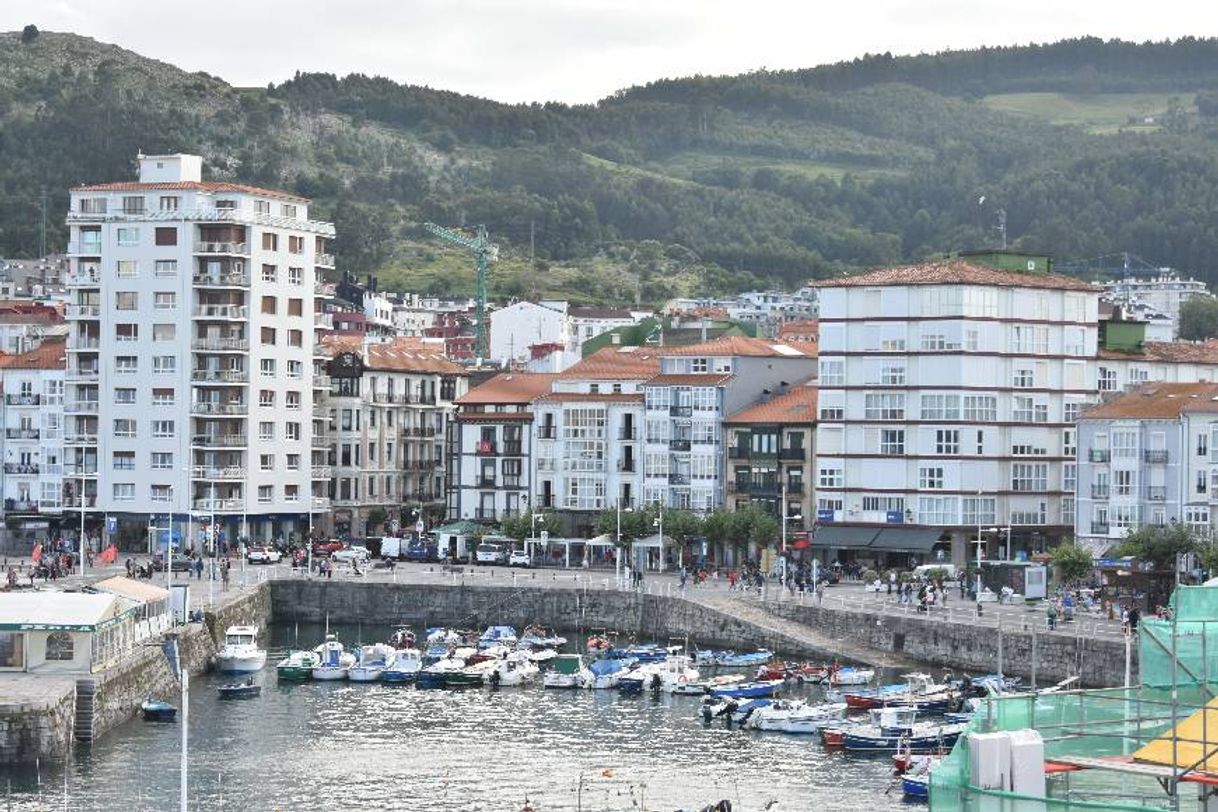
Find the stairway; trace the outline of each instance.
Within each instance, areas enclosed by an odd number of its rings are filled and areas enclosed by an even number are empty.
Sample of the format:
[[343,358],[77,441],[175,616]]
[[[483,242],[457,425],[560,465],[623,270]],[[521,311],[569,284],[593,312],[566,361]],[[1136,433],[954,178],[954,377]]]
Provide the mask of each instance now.
[[74,734],[76,742],[88,745],[93,743],[95,728],[95,720],[94,716],[96,696],[96,681],[91,678],[83,678],[76,681]]

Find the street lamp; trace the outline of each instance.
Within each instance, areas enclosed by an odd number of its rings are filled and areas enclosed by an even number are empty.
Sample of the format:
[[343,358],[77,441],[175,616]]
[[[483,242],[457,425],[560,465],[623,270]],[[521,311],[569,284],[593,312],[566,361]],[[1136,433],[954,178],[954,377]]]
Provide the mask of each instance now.
[[[619,492],[616,502],[616,531],[615,560],[616,578],[620,586],[622,574],[621,569],[622,535],[621,526],[621,519],[623,510],[621,493]],[[633,512],[632,506],[628,506],[623,509],[628,513]]]

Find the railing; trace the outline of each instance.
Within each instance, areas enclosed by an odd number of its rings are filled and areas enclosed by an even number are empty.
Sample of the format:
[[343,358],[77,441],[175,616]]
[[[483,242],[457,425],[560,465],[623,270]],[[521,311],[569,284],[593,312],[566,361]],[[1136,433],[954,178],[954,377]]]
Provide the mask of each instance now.
[[635,459],[619,459],[617,462],[617,470],[623,472],[635,472],[637,463]]
[[[63,506],[66,508],[73,508],[80,509],[82,505],[82,499],[78,496],[68,496],[63,499]],[[88,495],[84,497],[84,508],[88,509],[96,507],[96,495]]]
[[314,496],[311,501],[313,510],[325,510],[330,508],[332,501],[329,497],[322,497]]
[[311,440],[311,445],[313,448],[326,449],[330,447],[332,443],[332,439],[330,435],[326,434],[313,434]]
[[95,445],[97,441],[97,435],[85,433],[64,434],[64,444],[77,445]]
[[69,304],[66,311],[67,318],[100,318],[100,307],[93,305]]
[[248,413],[248,405],[244,403],[215,403],[203,401],[196,401],[191,404],[191,413],[201,415],[233,416],[244,415]]
[[1089,450],[1088,458],[1090,462],[1097,463],[1104,463],[1110,461],[1110,453],[1109,449],[1096,449],[1094,448]]
[[475,511],[475,519],[482,521],[495,521],[497,518],[497,511],[493,509],[476,508]]
[[250,279],[248,274],[236,272],[226,273],[197,273],[192,276],[194,286],[207,287],[249,287]]
[[311,479],[329,479],[332,475],[332,467],[327,465],[322,465],[320,466],[312,466],[311,473]]
[[[96,462],[87,463],[73,463],[65,465],[65,474],[70,477],[95,476],[98,474],[98,466]],[[128,470],[133,470],[135,466],[131,466]]]
[[484,488],[492,488],[496,487],[496,480],[492,477],[480,477],[477,482],[477,487]]
[[238,511],[243,509],[244,505],[243,500],[230,498],[216,499],[205,498],[192,500],[192,509],[198,511]]
[[1096,534],[1107,534],[1109,531],[1109,524],[1106,522],[1096,522],[1094,520],[1091,524],[1091,533]]
[[1146,463],[1155,464],[1166,464],[1168,461],[1168,450],[1145,449],[1143,453],[1143,458]]
[[669,448],[675,451],[689,451],[691,447],[691,441],[687,438],[674,438],[669,440]]
[[247,243],[241,242],[195,242],[194,247],[194,253],[199,254],[224,254],[249,255],[249,248]]
[[194,318],[203,319],[226,319],[239,320],[248,318],[248,307],[239,305],[202,305],[194,308],[193,313]]
[[314,292],[315,296],[333,297],[335,295],[336,287],[335,283],[319,282],[314,282]]
[[247,445],[247,439],[245,435],[233,434],[217,435],[204,434],[192,436],[192,445],[212,447],[242,447]]
[[670,416],[677,417],[692,417],[692,406],[670,406],[669,411]]
[[193,466],[191,470],[192,477],[196,479],[215,480],[242,479],[245,477],[246,469],[242,466]]
[[99,370],[97,367],[87,368],[78,368],[68,367],[65,372],[65,378],[69,381],[96,381],[99,377]]
[[40,436],[40,432],[38,429],[26,428],[5,428],[5,437],[8,439],[14,439],[37,440]]
[[65,412],[71,412],[94,413],[98,412],[99,404],[98,400],[85,400],[83,401],[69,401],[65,403]]
[[330,376],[324,375],[312,375],[312,388],[320,388],[329,389],[332,383]]
[[40,404],[41,400],[40,395],[36,394],[25,394],[17,393],[15,394],[5,394],[5,401],[7,405],[32,406],[36,406]]
[[539,439],[548,440],[555,440],[557,432],[556,430],[556,426],[552,424],[542,425],[539,430]]
[[194,339],[192,342],[192,349],[199,351],[246,351],[250,348],[248,339],[234,338],[221,338],[219,339]]
[[502,454],[509,456],[518,456],[522,454],[522,443],[519,441],[506,441],[503,446]]
[[333,314],[329,313],[313,313],[314,329],[318,328],[330,330],[333,329],[334,324],[333,319]]
[[67,347],[68,351],[81,350],[97,350],[100,346],[100,339],[95,337],[73,336],[69,341]]
[[636,426],[631,426],[629,427],[623,427],[619,428],[618,435],[618,440],[631,441],[636,440],[638,432]]
[[1157,501],[1161,502],[1166,500],[1166,486],[1147,486],[1146,491],[1148,501]]
[[32,500],[5,499],[5,507],[6,511],[14,512],[37,512],[39,508],[38,503]]
[[796,460],[801,461],[806,458],[806,451],[803,447],[797,448],[787,448],[779,449],[779,459],[784,460]]
[[4,465],[4,473],[11,474],[36,475],[40,473],[40,468],[39,464],[27,463],[10,463],[6,462]]
[[492,456],[497,454],[495,442],[489,441],[478,441],[475,451],[475,454],[481,456]]
[[671,485],[690,485],[690,479],[688,475],[676,473],[669,473],[667,478]]
[[68,253],[71,255],[94,256],[100,256],[102,252],[102,245],[101,241],[86,240],[84,241],[70,241],[68,244]]
[[333,268],[335,264],[335,260],[333,254],[320,253],[315,254],[315,265],[322,267]]
[[244,370],[216,370],[195,368],[191,372],[191,381],[201,383],[244,383],[248,381],[248,372]]

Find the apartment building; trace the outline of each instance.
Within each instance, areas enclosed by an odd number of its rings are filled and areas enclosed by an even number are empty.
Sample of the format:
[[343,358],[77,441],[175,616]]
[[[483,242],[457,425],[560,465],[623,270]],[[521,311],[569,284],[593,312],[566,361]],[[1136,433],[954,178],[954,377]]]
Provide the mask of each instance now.
[[[332,481],[332,513],[326,526],[338,535],[367,536],[385,529],[380,524],[398,521],[400,509],[414,510],[416,519],[426,516],[443,518],[445,470],[444,438],[456,410],[455,401],[466,393],[466,371],[420,340],[404,337],[388,342],[370,342],[334,337],[325,342],[332,354],[325,370],[331,384],[325,401],[330,447],[326,474]],[[372,520],[379,514],[385,518],[379,523]]]
[[1168,268],[1150,277],[1126,277],[1104,283],[1106,298],[1119,305],[1145,305],[1170,319],[1170,327],[1173,339],[1178,333],[1180,307],[1193,296],[1211,296],[1205,282],[1190,278],[1185,280]]
[[789,345],[741,336],[731,336],[685,346],[658,348],[661,372],[644,384],[643,502],[706,513],[724,504],[726,463],[722,424],[725,418],[763,397],[777,394],[815,374],[816,359]]
[[1218,383],[1155,383],[1144,385],[1085,411],[1078,424],[1076,539],[1098,556],[1138,526],[1184,522],[1204,538],[1212,538],[1218,507]]
[[79,186],[71,189],[68,287],[70,296],[65,438],[67,465],[86,472],[83,493],[75,493],[67,504],[93,511],[90,523],[107,514],[118,519],[121,534],[143,538],[151,517],[169,517],[183,535],[189,512],[213,518],[229,541],[243,534],[259,540],[306,530],[313,513],[329,505],[314,502],[313,436],[315,314],[326,294],[319,272],[334,265],[329,249],[333,225],[308,219],[309,201],[292,194],[233,183],[202,180],[202,159],[194,155],[138,156],[139,180]]
[[816,439],[819,530],[815,545],[837,555],[928,555],[940,539],[950,539],[952,559],[959,565],[977,552],[970,542],[979,532],[996,551],[1000,530],[1008,527],[1013,548],[1037,549],[1073,531],[1075,509],[1072,476],[1076,445],[1074,423],[1083,406],[1097,398],[1094,360],[1097,354],[1099,289],[1077,279],[1047,273],[1047,257],[996,253],[820,281],[820,388]]
[[21,354],[0,356],[0,383],[3,435],[0,440],[3,444],[3,512],[10,536],[30,542],[55,536],[61,528],[62,505],[66,481],[70,483],[72,471],[65,472],[63,462],[63,403],[66,356],[65,340],[61,339],[47,341]]
[[759,505],[780,521],[787,520],[788,530],[804,530],[815,518],[815,431],[817,419],[817,389],[810,382],[790,387],[779,387],[781,391],[730,415],[723,423],[727,436],[727,508],[735,510],[752,505]]
[[519,515],[530,510],[538,494],[532,478],[534,471],[534,400],[550,391],[555,373],[502,373],[471,389],[456,400],[457,415],[446,436],[448,519],[496,522],[507,516]]
[[535,447],[534,457],[536,493],[532,503],[537,509],[557,510],[569,519],[568,536],[589,536],[598,514],[605,508],[634,508],[643,492],[642,429],[644,424],[643,385],[660,372],[660,361],[655,348],[605,347],[553,378],[551,390],[533,400]]

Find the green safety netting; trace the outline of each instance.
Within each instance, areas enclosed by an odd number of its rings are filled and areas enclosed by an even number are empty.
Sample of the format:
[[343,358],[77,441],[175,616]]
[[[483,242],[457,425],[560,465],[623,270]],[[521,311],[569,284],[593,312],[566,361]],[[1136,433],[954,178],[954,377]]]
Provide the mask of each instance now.
[[1176,589],[1171,600],[1174,621],[1151,618],[1139,623],[1139,672],[1141,684],[1149,686],[1191,685],[1218,682],[1218,586],[1183,586]]

